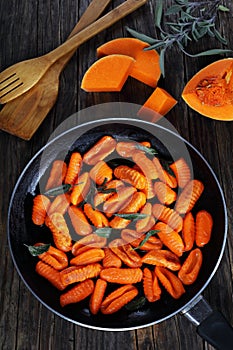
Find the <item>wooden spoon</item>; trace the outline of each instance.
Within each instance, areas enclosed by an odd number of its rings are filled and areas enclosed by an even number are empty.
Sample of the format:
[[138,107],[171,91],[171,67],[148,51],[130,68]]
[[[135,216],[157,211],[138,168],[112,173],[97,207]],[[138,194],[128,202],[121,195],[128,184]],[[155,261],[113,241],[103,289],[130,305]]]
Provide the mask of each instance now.
[[[5,131],[26,140],[30,140],[30,139],[38,128],[55,103],[58,95],[59,85],[59,76],[63,69],[74,53],[76,51],[74,50],[59,60],[51,67],[48,70],[39,82],[28,91],[18,97],[10,102],[7,103],[0,112],[0,128]],[[92,1],[72,31],[69,37],[71,37],[95,21],[101,14],[106,7],[112,0],[92,0]]]
[[42,56],[17,63],[0,73],[0,103],[6,103],[17,97],[31,88],[39,81],[50,67],[58,60],[70,52],[77,48],[82,44],[99,33],[138,8],[144,4],[148,0],[127,0],[104,16],[99,19],[55,49],[48,53]]

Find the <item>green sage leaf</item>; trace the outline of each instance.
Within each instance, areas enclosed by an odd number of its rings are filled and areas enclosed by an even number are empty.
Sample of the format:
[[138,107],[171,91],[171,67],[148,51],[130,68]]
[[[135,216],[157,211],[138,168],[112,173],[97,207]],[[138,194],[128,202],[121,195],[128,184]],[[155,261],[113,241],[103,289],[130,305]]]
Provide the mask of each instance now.
[[215,36],[215,34],[211,28],[212,27],[209,27],[205,28],[201,28],[205,31],[204,35],[205,34],[207,33],[210,37],[214,38]]
[[143,151],[146,153],[150,154],[151,155],[156,155],[159,153],[153,148],[148,147],[138,144],[136,145],[136,149]]
[[191,14],[191,10],[190,12],[188,11],[182,11],[181,14],[181,18],[186,21],[191,20],[191,21],[196,20],[196,17],[192,15]]
[[171,29],[176,33],[180,33],[180,29],[179,26],[177,26],[172,23],[168,26],[170,26],[170,30]]
[[163,32],[161,31],[160,35],[163,41],[166,42],[164,41],[168,40],[168,35],[167,35]]
[[228,12],[231,10],[225,6],[220,4],[217,9],[218,10],[224,12]]
[[217,55],[221,54],[232,53],[233,51],[228,49],[212,49],[205,51],[195,54],[191,54],[185,51],[185,54],[190,57],[199,57],[204,56]]
[[206,27],[208,28],[200,28],[198,32],[199,34],[199,39],[200,39],[206,35],[208,33],[209,36],[211,36],[211,31],[210,27]]
[[104,194],[113,193],[117,193],[117,189],[115,188],[98,188],[97,191]]
[[163,0],[157,0],[156,2],[155,11],[155,15],[154,13],[155,19],[155,26],[159,28],[160,29],[161,27],[161,23],[163,11]]
[[84,182],[80,182],[80,183],[72,185],[70,184],[63,184],[61,185],[50,189],[45,192],[44,191],[44,195],[46,195],[52,197],[69,192],[71,188],[79,185],[83,183]]
[[52,188],[46,191],[44,194],[45,195],[53,197],[67,192],[71,189],[72,185],[70,184],[63,184],[63,185]]
[[213,26],[213,24],[210,24],[209,21],[199,21],[198,24],[199,27]]
[[138,298],[133,300],[126,305],[125,308],[129,311],[135,311],[143,307],[146,303],[146,298],[142,296]]
[[214,31],[215,36],[217,39],[219,41],[225,45],[227,45],[227,41],[220,33],[216,28],[213,28],[213,33]]
[[155,43],[156,39],[150,37],[144,34],[138,32],[126,26],[127,27],[125,27],[128,32],[134,37],[147,43],[150,44],[150,45]]
[[188,4],[188,0],[176,0],[174,1],[182,6],[187,6]]
[[52,244],[45,244],[38,246],[33,246],[24,244],[28,249],[32,256],[38,256],[48,251],[51,245]]
[[116,216],[120,217],[124,219],[130,220],[134,220],[143,219],[147,217],[148,216],[147,214],[137,213],[133,213],[129,214],[113,214]]
[[168,9],[165,13],[166,16],[175,14],[179,13],[182,9],[182,7],[180,5],[176,4],[174,5],[173,5],[170,7]]
[[149,238],[159,232],[159,230],[152,230],[148,232],[145,237],[137,247],[133,248],[135,250],[140,249],[149,239]]
[[165,46],[165,42],[164,41],[160,41],[156,43],[152,45],[151,45],[148,47],[144,48],[144,51],[156,50]]
[[105,178],[102,185],[95,189],[97,189],[97,192],[100,192],[105,194],[110,193],[116,193],[117,191],[117,189],[115,188],[106,188],[106,184],[108,180],[109,179]]
[[95,229],[95,234],[96,234],[101,237],[108,238],[109,238],[112,232],[112,228],[108,227],[102,227],[104,228],[100,228],[96,230]]
[[200,36],[198,30],[195,28],[193,28],[192,31],[192,35],[194,40],[197,41],[199,40]]
[[184,38],[186,41],[186,45],[184,46],[187,46],[188,41],[192,41],[191,37],[187,34],[189,33],[184,33]]
[[106,184],[108,180],[109,179],[105,177],[103,183],[102,182],[101,187],[104,187]]
[[166,48],[164,48],[160,51],[160,55],[159,62],[162,76],[165,77],[165,56]]

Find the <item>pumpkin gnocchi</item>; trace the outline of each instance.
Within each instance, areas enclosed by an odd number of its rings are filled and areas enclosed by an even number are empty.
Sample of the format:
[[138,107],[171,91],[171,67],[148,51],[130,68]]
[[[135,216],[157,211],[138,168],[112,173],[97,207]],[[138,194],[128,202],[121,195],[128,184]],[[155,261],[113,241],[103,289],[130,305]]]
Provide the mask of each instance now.
[[[174,174],[170,174],[157,157],[151,152],[152,146],[148,141],[138,143],[134,141],[129,142],[117,141],[111,136],[106,135],[97,142],[83,155],[77,149],[71,154],[68,162],[54,160],[45,187],[45,192],[36,194],[32,204],[32,220],[33,224],[46,229],[51,236],[51,244],[49,249],[41,252],[45,243],[35,242],[34,248],[40,248],[39,261],[36,266],[36,272],[59,290],[61,307],[77,303],[89,297],[89,307],[92,314],[102,313],[106,315],[116,312],[143,293],[146,301],[153,304],[167,293],[176,299],[181,297],[189,286],[197,280],[203,262],[202,247],[210,241],[214,223],[211,214],[204,209],[198,211],[195,206],[205,189],[204,184],[198,179],[192,179],[189,167],[183,158],[174,160],[171,166]],[[51,190],[51,184],[58,185],[54,179],[54,171],[64,174],[59,179],[60,186]],[[152,197],[145,190],[148,180],[153,191]],[[118,161],[117,165],[108,160],[109,154],[114,155]],[[50,192],[46,191],[50,187]]]

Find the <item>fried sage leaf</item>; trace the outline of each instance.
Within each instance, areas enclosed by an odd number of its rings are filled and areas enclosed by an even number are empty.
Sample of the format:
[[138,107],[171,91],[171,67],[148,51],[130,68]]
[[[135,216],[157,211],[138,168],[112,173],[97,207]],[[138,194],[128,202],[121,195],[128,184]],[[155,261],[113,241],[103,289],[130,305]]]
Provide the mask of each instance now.
[[116,216],[120,217],[124,219],[130,220],[134,220],[143,219],[147,217],[148,216],[147,214],[137,213],[134,213],[130,214],[113,214]]
[[146,303],[146,298],[142,296],[138,298],[133,300],[126,305],[125,308],[129,311],[135,311],[143,307]]
[[31,254],[33,256],[38,256],[48,251],[51,245],[52,244],[45,244],[38,246],[33,246],[24,244],[28,249],[28,250]]
[[100,228],[96,230],[95,231],[95,232],[98,236],[106,238],[109,238],[112,232],[112,228],[108,227],[102,227],[104,228]]
[[116,193],[117,191],[117,189],[115,188],[107,188],[106,184],[108,180],[109,179],[105,178],[102,185],[95,189],[97,189],[97,192],[100,192],[104,194],[112,193]]
[[139,245],[140,246],[135,247],[134,250],[139,249],[147,242],[149,238],[159,232],[159,230],[150,230],[146,235],[144,239],[143,239]]
[[156,155],[159,153],[153,148],[148,147],[138,144],[136,145],[136,149],[143,151],[146,153],[147,153],[154,156],[155,155]]
[[44,194],[45,195],[52,197],[58,196],[58,195],[66,193],[70,191],[71,189],[72,188],[79,185],[84,182],[80,182],[80,183],[72,185],[73,184],[63,184],[59,186],[52,188],[46,191]]

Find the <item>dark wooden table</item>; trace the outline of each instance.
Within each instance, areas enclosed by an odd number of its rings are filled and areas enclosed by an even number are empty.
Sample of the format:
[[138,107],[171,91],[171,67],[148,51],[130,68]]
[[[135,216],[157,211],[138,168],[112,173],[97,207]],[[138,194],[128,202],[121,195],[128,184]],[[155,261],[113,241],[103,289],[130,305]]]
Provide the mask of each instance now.
[[[155,1],[149,0],[145,6],[86,43],[81,47],[68,64],[61,77],[59,97],[55,106],[30,141],[25,141],[0,130],[0,192],[1,196],[0,249],[0,348],[6,350],[58,349],[62,350],[80,349],[84,350],[123,349],[131,350],[136,349],[184,350],[189,349],[195,350],[211,348],[196,334],[195,327],[183,317],[178,315],[160,324],[135,331],[121,332],[107,332],[92,330],[74,325],[53,314],[38,302],[21,281],[13,265],[8,246],[6,229],[8,205],[12,191],[18,177],[32,156],[44,145],[55,128],[70,115],[79,110],[99,103],[119,101],[143,104],[152,91],[152,89],[130,78],[121,93],[86,93],[80,89],[80,81],[85,71],[96,58],[96,47],[110,39],[127,35],[125,24],[149,35],[155,34],[153,10]],[[166,78],[160,80],[160,86],[165,88],[178,100],[178,104],[166,117],[184,138],[191,142],[205,157],[215,172],[223,189],[228,210],[229,224],[229,232],[225,252],[220,266],[211,282],[205,290],[204,295],[214,309],[220,309],[233,326],[233,240],[232,236],[233,224],[233,177],[232,172],[233,126],[232,122],[222,122],[209,119],[199,115],[187,107],[181,97],[182,89],[189,78],[201,68],[219,58],[215,56],[196,59],[187,58],[174,47],[166,57]],[[18,61],[43,54],[59,45],[68,35],[90,1],[86,0],[24,0],[1,0],[0,5],[0,70]],[[231,13],[223,13],[218,23],[221,32],[228,38],[229,47],[233,48],[232,25],[233,3],[229,0],[223,0],[223,3],[231,9]],[[204,39],[189,48],[190,52],[194,52],[215,47],[217,42],[213,39]],[[116,6],[121,1],[112,1],[112,6]],[[168,6],[172,1],[164,1]]]

